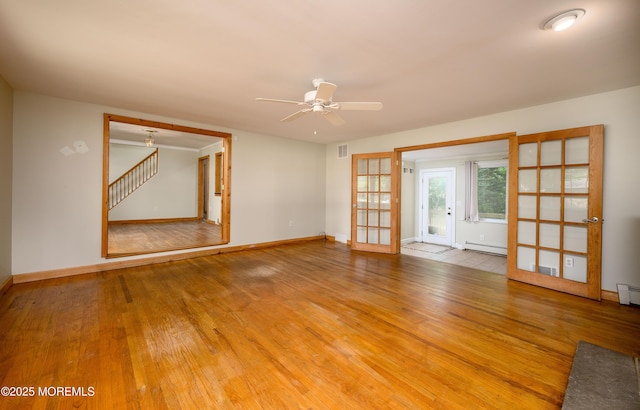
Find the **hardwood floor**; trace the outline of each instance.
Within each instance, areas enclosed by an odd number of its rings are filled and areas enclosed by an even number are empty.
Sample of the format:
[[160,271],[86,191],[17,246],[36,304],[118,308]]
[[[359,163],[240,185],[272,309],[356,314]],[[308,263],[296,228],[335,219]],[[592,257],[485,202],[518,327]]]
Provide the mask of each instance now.
[[[640,355],[640,309],[607,302],[598,302],[506,280],[504,276],[405,255],[388,255],[354,252],[340,243],[315,241],[302,244],[232,253],[149,266],[14,285],[0,299],[0,386],[34,387],[33,397],[0,397],[0,408],[171,408],[329,408],[350,409],[425,408],[459,409],[479,408],[539,409],[560,408],[578,340],[583,340],[628,354]],[[75,388],[86,396],[65,397],[68,391],[56,387]],[[49,398],[40,392],[55,393]]]
[[191,221],[160,222],[152,223],[109,223],[108,230],[108,254],[113,255],[126,255],[182,249],[194,248],[213,245],[222,243],[221,230],[220,226],[201,220]]

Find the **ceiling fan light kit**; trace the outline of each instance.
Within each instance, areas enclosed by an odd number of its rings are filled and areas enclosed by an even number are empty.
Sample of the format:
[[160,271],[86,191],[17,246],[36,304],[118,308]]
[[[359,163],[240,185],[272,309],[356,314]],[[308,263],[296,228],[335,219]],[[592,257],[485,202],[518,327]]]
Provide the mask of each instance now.
[[315,89],[305,93],[303,101],[297,101],[263,98],[256,98],[257,101],[277,102],[297,105],[306,107],[282,119],[282,122],[292,121],[309,112],[321,113],[328,122],[335,126],[342,125],[345,121],[334,111],[339,110],[353,110],[376,111],[382,108],[382,102],[334,102],[332,98],[337,86],[322,79],[316,78],[311,81]]

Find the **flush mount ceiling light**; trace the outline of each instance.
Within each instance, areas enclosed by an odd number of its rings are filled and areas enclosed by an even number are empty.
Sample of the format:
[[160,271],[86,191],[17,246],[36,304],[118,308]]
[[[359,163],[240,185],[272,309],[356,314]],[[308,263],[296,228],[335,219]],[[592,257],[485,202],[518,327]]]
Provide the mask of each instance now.
[[562,31],[567,29],[570,27],[579,19],[585,14],[585,10],[581,9],[574,9],[562,13],[554,17],[547,21],[543,27],[546,31],[547,30],[551,29],[555,31]]
[[146,130],[149,134],[147,138],[144,141],[145,145],[148,147],[152,147],[155,143],[155,142],[152,136],[153,132],[154,133],[159,131],[153,130]]

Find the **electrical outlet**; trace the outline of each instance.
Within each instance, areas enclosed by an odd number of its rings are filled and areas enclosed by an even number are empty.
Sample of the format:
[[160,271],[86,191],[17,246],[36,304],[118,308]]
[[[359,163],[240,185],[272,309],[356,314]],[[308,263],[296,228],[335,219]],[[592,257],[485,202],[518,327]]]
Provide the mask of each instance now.
[[480,236],[480,241],[484,241],[485,240],[485,236],[486,235],[482,234]]
[[569,256],[565,257],[565,267],[569,268],[573,268],[574,266],[574,258],[572,257],[567,257]]

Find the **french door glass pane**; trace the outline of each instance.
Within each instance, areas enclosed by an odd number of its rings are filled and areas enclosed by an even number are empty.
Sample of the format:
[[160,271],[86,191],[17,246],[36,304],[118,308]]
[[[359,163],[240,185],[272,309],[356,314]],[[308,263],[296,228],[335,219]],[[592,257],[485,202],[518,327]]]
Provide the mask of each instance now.
[[372,193],[368,194],[368,208],[372,208],[377,209],[379,206],[379,194],[375,193]]
[[557,166],[561,165],[562,161],[562,140],[556,140],[554,141],[545,141],[541,143],[541,154],[540,165],[544,166],[548,166],[553,165]]
[[391,192],[391,176],[389,175],[381,175],[380,178],[380,191],[383,192]]
[[564,184],[566,193],[588,193],[589,178],[588,171],[588,167],[574,167],[565,169],[565,180]]
[[360,209],[364,209],[366,208],[367,200],[367,194],[365,193],[358,193],[357,196],[357,208]]
[[380,169],[379,173],[382,174],[391,174],[391,158],[382,158],[380,161]]
[[538,143],[527,143],[519,146],[519,167],[537,166],[538,161],[537,156],[537,149]]
[[369,180],[368,191],[372,191],[376,192],[379,191],[379,176],[369,176]]
[[368,212],[368,216],[367,225],[370,226],[379,226],[379,217],[378,219],[379,212],[376,210],[369,210]]
[[589,161],[589,137],[581,137],[577,138],[573,138],[566,140],[565,145],[565,165],[578,164],[587,164]]
[[556,249],[560,248],[560,225],[558,224],[541,223],[539,226],[540,234],[539,247],[552,248]]
[[518,221],[518,243],[522,244],[531,245],[536,245],[536,222]]
[[549,169],[542,169],[540,172],[540,192],[547,193],[561,193],[561,168],[551,168]]
[[357,179],[357,192],[366,192],[367,190],[367,177],[365,176],[358,176]]
[[588,199],[585,195],[585,197],[572,196],[574,197],[566,197],[564,201],[564,220],[567,222],[580,222],[584,219],[587,219],[588,215],[587,210],[588,212]]
[[517,269],[528,271],[536,271],[535,266],[536,250],[533,248],[531,248],[520,246],[517,249]]
[[368,164],[368,160],[364,159],[359,159],[357,162],[357,174],[360,175],[365,175],[367,174]]
[[379,243],[378,232],[379,231],[378,228],[368,228],[368,233],[367,242],[371,244],[377,244]]
[[370,159],[369,162],[368,173],[371,174],[379,174],[379,159]]
[[580,255],[576,255],[565,253],[564,256],[565,259],[570,258],[571,263],[569,264],[570,266],[565,265],[563,269],[563,278],[583,283],[587,283],[587,257]]
[[389,211],[384,211],[380,212],[380,226],[383,227],[389,228],[391,225],[391,212]]
[[537,205],[535,196],[527,195],[518,195],[518,214],[519,218],[528,219],[536,219],[537,215]]
[[518,177],[518,191],[523,193],[532,192],[537,192],[537,171],[535,170],[525,169],[527,170],[520,170]]
[[391,194],[384,193],[380,193],[380,209],[391,209]]
[[543,220],[560,221],[560,196],[541,196],[540,199],[540,219]]
[[572,251],[576,252],[585,253],[587,252],[587,226],[565,226],[564,231],[564,249],[568,251]]
[[557,277],[559,276],[560,258],[560,252],[554,251],[540,250],[539,255],[539,266],[537,270],[538,272],[546,274]]
[[392,242],[391,241],[390,229],[380,229],[379,233],[380,235],[380,244],[384,245],[388,245]]

